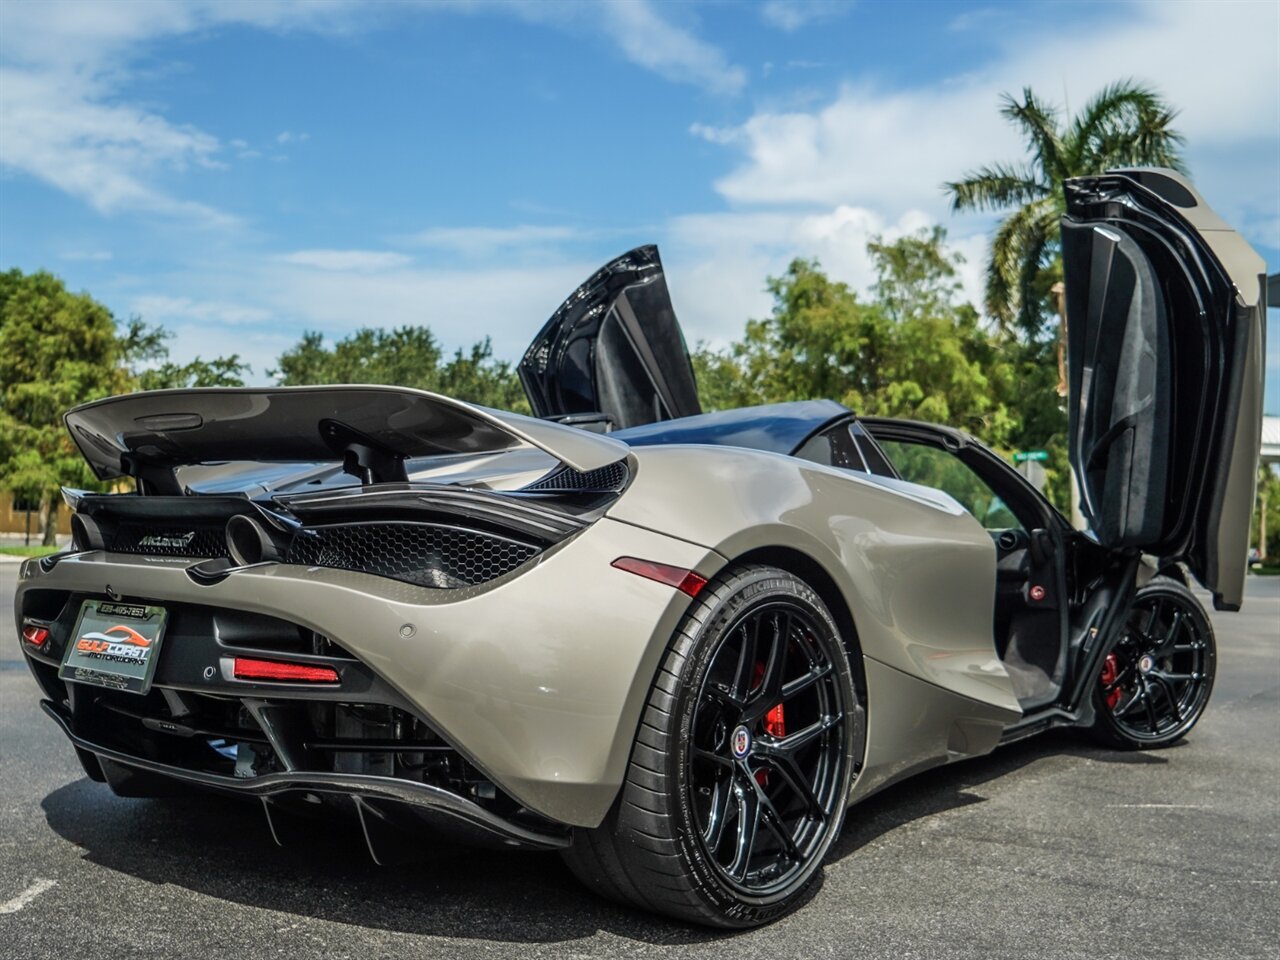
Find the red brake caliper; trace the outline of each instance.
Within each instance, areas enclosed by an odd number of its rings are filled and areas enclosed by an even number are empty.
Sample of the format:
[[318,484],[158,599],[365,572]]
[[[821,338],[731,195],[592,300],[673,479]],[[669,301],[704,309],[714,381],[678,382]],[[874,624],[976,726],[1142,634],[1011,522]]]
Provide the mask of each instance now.
[[[763,725],[765,732],[776,738],[783,738],[786,734],[786,728],[784,704],[780,702],[765,714]],[[758,683],[762,680],[765,668],[765,663],[757,663],[754,672],[753,685]],[[756,781],[763,787],[768,785],[768,770],[758,770],[755,774]]]
[[[1114,653],[1109,653],[1104,660],[1100,675],[1100,683],[1105,688],[1115,682],[1119,673],[1118,659]],[[1114,709],[1123,697],[1123,692],[1118,686],[1106,693],[1106,701],[1108,708]]]
[[783,703],[779,703],[766,714],[764,721],[764,727],[767,733],[776,738],[781,738],[786,735],[786,731],[784,707]]

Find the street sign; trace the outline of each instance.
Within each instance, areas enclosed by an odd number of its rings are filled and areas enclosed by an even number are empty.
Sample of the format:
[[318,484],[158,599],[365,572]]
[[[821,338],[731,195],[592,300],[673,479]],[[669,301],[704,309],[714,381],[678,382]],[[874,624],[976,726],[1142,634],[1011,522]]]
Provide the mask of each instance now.
[[1025,460],[1017,465],[1016,470],[1022,475],[1038,490],[1043,494],[1047,478],[1047,473],[1041,462],[1034,460]]
[[1016,463],[1021,463],[1029,461],[1047,461],[1048,457],[1047,451],[1043,450],[1032,450],[1030,451],[1021,451],[1013,453],[1013,461]]

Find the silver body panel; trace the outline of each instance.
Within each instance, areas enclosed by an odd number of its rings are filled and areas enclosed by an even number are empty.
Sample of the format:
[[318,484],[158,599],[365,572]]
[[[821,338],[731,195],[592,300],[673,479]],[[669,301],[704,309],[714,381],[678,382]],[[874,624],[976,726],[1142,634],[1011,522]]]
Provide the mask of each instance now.
[[732,448],[652,447],[631,453],[632,484],[604,518],[545,553],[531,568],[470,589],[434,590],[360,573],[269,562],[237,570],[219,582],[203,586],[186,574],[187,560],[91,552],[67,557],[47,572],[36,560],[23,565],[16,609],[27,590],[48,589],[149,598],[157,602],[196,603],[279,616],[331,637],[383,678],[499,786],[532,810],[561,823],[593,827],[604,817],[623,779],[642,708],[663,654],[691,600],[682,592],[609,566],[619,556],[636,556],[714,576],[729,560],[762,548],[784,548],[822,565],[853,621],[865,663],[869,718],[866,756],[854,798],[914,769],[991,750],[1003,726],[1021,715],[991,636],[996,552],[987,531],[944,493],[895,481],[875,481],[786,457]]
[[852,617],[863,654],[961,696],[1020,715],[1007,672],[995,653],[992,629],[996,554],[991,535],[951,497],[934,489],[815,464],[779,455],[725,447],[650,447],[636,453],[640,468],[630,490],[609,512],[609,516],[653,529],[664,528],[730,558],[775,545],[797,550],[820,564],[836,583]]

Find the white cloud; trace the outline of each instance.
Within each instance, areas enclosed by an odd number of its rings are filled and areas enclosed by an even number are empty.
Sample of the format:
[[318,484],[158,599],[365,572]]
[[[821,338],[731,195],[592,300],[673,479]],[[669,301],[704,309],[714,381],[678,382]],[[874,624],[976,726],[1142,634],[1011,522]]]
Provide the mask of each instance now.
[[0,166],[26,173],[84,201],[103,214],[132,211],[180,217],[211,226],[225,226],[235,221],[231,216],[206,205],[174,197],[153,185],[156,170],[216,166],[217,139],[194,128],[173,124],[156,114],[130,105],[106,102],[107,89],[100,81],[46,72],[2,67],[0,77]]
[[[766,277],[780,275],[794,257],[817,258],[830,278],[847,283],[856,291],[865,291],[876,278],[866,246],[877,235],[890,241],[929,227],[935,220],[925,212],[912,209],[891,220],[879,212],[863,207],[840,205],[827,212],[769,210],[724,212],[678,216],[668,224],[663,241],[663,257],[675,307],[690,340],[704,339],[718,345],[741,336],[746,319],[766,316],[773,305],[765,289]],[[967,259],[958,272],[964,298],[981,303],[984,234],[972,233],[949,236],[949,246]]]
[[[651,236],[620,238],[616,247],[586,257],[565,255],[559,248],[536,263],[513,265],[509,255],[447,268],[401,262],[400,255],[377,251],[304,251],[268,258],[236,257],[204,265],[199,271],[163,278],[163,286],[184,291],[182,297],[154,290],[129,301],[130,310],[175,332],[172,357],[178,362],[236,352],[254,367],[254,382],[265,383],[281,352],[295,344],[305,330],[317,330],[336,340],[363,326],[429,325],[448,351],[491,335],[496,356],[518,360],[536,331],[560,303],[608,257]],[[741,336],[746,319],[767,316],[772,304],[765,288],[766,277],[782,273],[793,257],[818,257],[831,277],[864,291],[874,278],[865,243],[876,234],[892,239],[929,225],[930,217],[916,210],[892,219],[867,208],[840,206],[825,212],[766,210],[694,214],[674,217],[657,229],[675,309],[691,342],[706,340],[718,346]],[[961,274],[967,296],[978,297],[983,235],[952,236],[952,246],[971,257]],[[527,241],[533,228],[515,225],[510,228],[457,228],[449,232],[463,238],[493,236],[509,242]],[[235,303],[224,299],[229,284],[238,292]]]
[[469,257],[489,256],[501,250],[520,248],[525,250],[541,248],[574,238],[582,238],[583,232],[564,226],[517,225],[509,227],[482,227],[430,228],[404,238],[406,243],[448,250]]
[[113,259],[112,251],[105,250],[69,250],[59,254],[60,259],[73,262],[107,262]]
[[197,321],[202,324],[231,325],[260,324],[272,320],[271,311],[258,307],[216,300],[202,301],[189,298],[163,295],[142,295],[132,301],[132,312],[149,324],[160,324],[172,329]]
[[179,35],[239,23],[263,29],[306,29],[339,31],[350,28],[351,18],[361,5],[351,0],[328,0],[322,4],[305,0],[180,0],[158,4],[152,0],[61,0],[55,5],[36,3],[3,3],[0,24],[0,55],[25,65],[79,69],[88,63],[100,67],[110,56],[129,52],[139,44],[158,37]]
[[603,35],[616,46],[626,59],[671,81],[691,84],[715,94],[737,94],[747,83],[746,71],[731,62],[720,48],[707,42],[665,15],[674,10],[687,17],[689,8],[647,0],[614,0],[598,3],[585,3],[572,0],[464,0],[448,5],[450,9],[469,12],[494,11],[515,15],[529,22],[553,25],[575,31],[587,30]]
[[948,29],[954,32],[962,32],[974,30],[988,25],[1000,17],[1001,11],[995,8],[986,7],[963,11],[951,19],[947,25]]
[[[280,353],[296,344],[306,330],[321,331],[331,342],[365,326],[427,325],[448,352],[490,335],[497,357],[517,360],[539,328],[566,297],[601,264],[594,258],[562,258],[527,266],[481,266],[453,269],[413,266],[377,271],[363,270],[358,261],[344,268],[331,261],[325,269],[281,257],[253,258],[237,255],[189,271],[151,279],[151,288],[126,300],[124,305],[150,323],[161,323],[175,334],[169,345],[174,362],[187,362],[197,354],[206,358],[237,353],[254,368],[253,383],[268,383],[267,371],[275,368]],[[234,303],[225,298],[229,278],[237,294]],[[183,290],[181,297],[166,291]]]
[[601,26],[630,60],[671,80],[692,83],[715,93],[738,93],[745,85],[748,77],[743,69],[729,63],[723,52],[660,16],[656,7],[642,0],[616,0],[592,7],[601,18]]
[[[218,139],[209,133],[165,117],[153,109],[121,100],[119,93],[129,79],[132,59],[145,42],[236,23],[267,29],[299,28],[339,29],[356,5],[342,2],[312,3],[301,0],[245,0],[155,3],[144,0],[64,0],[58,4],[0,3],[0,129],[0,166],[29,175],[82,200],[103,214],[135,213],[156,214],[216,227],[232,226],[238,219],[226,212],[181,197],[159,185],[162,173],[220,167]],[[246,144],[237,140],[232,147],[242,150]]]
[[696,122],[690,126],[689,131],[692,135],[708,142],[721,145],[740,144],[749,143],[748,138],[742,128],[730,127],[718,127]]
[[[222,166],[223,145],[211,134],[120,97],[139,51],[159,39],[238,25],[277,31],[295,29],[338,33],[372,29],[393,17],[488,10],[563,27],[586,23],[609,38],[628,59],[671,80],[696,84],[714,92],[735,93],[746,83],[745,72],[729,63],[723,52],[669,21],[659,9],[642,0],[597,5],[530,3],[356,3],[351,0],[189,0],[158,3],[147,0],[64,0],[56,4],[0,2],[0,167],[25,174],[80,199],[102,214],[138,213],[169,216],[219,228],[236,224],[237,217],[160,186],[161,174]],[[261,153],[237,137],[227,147],[243,160],[258,158]],[[309,140],[307,132],[283,130],[274,139],[281,145]]]
[[[128,306],[150,323],[161,323],[176,334],[170,344],[174,361],[237,353],[254,368],[254,382],[265,383],[281,352],[297,343],[305,330],[317,330],[336,340],[363,326],[428,325],[448,351],[467,346],[488,335],[498,356],[517,359],[549,315],[599,264],[590,259],[558,259],[534,265],[440,269],[379,260],[377,251],[301,251],[289,255],[253,259],[237,256],[200,270],[156,279],[156,285],[185,292],[179,297],[157,289],[132,297]],[[232,303],[219,293],[232,277],[238,299]]]
[[[1022,142],[997,113],[999,94],[1028,84],[1050,98],[1066,89],[1075,108],[1105,84],[1128,74],[1152,84],[1183,110],[1176,125],[1188,136],[1191,167],[1202,189],[1228,219],[1254,225],[1253,237],[1276,247],[1280,237],[1266,232],[1280,209],[1280,145],[1276,133],[1280,102],[1280,62],[1275,55],[1275,38],[1280,32],[1280,6],[1220,2],[1209,4],[1144,4],[1128,8],[1103,32],[1096,27],[1006,36],[1004,54],[988,67],[942,84],[888,93],[869,83],[850,83],[830,102],[817,110],[761,111],[739,125],[720,128],[694,127],[695,136],[740,148],[743,162],[716,184],[723,197],[736,204],[864,205],[882,210],[922,209],[942,217],[946,207],[940,184],[982,163],[1021,155]],[[1188,50],[1230,50],[1231,67],[1224,70],[1220,56],[1189,57]]]
[[463,269],[415,268],[376,273],[347,270],[316,271],[287,264],[269,266],[247,279],[246,292],[296,330],[317,329],[338,338],[363,325],[392,326],[411,324],[429,325],[447,349],[469,345],[487,334],[492,337],[496,354],[506,358],[518,358],[543,322],[568,294],[599,265],[590,261],[561,260],[536,266]]
[[377,273],[404,267],[412,263],[412,258],[404,254],[389,251],[315,249],[298,251],[281,255],[278,259],[284,263],[329,272]]
[[209,133],[169,119],[150,108],[126,102],[117,95],[130,76],[130,59],[143,41],[232,21],[265,25],[293,18],[314,19],[325,4],[252,3],[150,3],[119,0],[113,3],[65,2],[50,6],[32,3],[0,3],[0,139],[0,166],[24,173],[82,200],[102,214],[141,213],[174,217],[208,226],[225,227],[236,223],[236,218],[211,206],[182,198],[158,185],[162,173],[220,167],[218,139]]
[[849,0],[769,0],[760,7],[761,19],[767,24],[787,32],[794,32],[813,23],[829,20],[846,13],[853,5]]

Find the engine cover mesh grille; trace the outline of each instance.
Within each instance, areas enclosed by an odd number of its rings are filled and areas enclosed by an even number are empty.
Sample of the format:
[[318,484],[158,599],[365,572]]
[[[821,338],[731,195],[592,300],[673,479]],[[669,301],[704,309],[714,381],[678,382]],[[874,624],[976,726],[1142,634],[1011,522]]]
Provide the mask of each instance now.
[[537,480],[523,488],[526,491],[556,492],[563,491],[618,491],[624,486],[628,477],[628,470],[624,461],[619,461],[588,472],[581,472],[565,467]]
[[406,521],[339,524],[314,527],[298,533],[289,549],[286,563],[353,570],[434,588],[456,588],[484,583],[510,572],[539,554],[537,547],[493,534],[442,525]]

